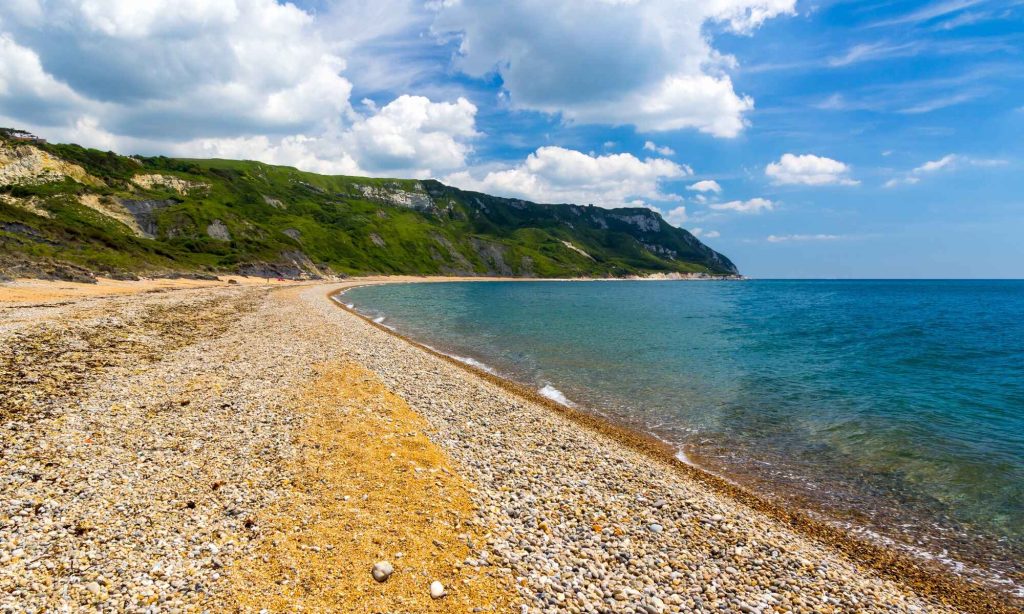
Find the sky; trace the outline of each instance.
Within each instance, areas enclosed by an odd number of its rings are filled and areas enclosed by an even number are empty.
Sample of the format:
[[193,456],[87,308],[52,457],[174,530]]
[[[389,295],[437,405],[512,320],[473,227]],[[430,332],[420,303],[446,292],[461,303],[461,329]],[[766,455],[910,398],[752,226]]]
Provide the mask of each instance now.
[[735,261],[749,277],[874,278],[1024,278],[1024,2],[1017,0],[828,1],[780,0],[303,0],[4,0],[0,7],[0,125],[28,129],[45,138],[131,154],[253,159],[331,174],[434,178],[458,187],[536,201],[652,208]]

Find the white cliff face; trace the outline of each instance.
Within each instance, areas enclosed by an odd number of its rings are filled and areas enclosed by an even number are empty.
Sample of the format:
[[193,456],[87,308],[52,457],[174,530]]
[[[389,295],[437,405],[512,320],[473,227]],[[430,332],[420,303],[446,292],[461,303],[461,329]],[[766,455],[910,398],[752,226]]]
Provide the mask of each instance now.
[[563,240],[562,242],[564,246],[571,250],[580,254],[589,259],[593,260],[592,256],[582,249],[572,244],[571,242]]
[[394,205],[417,209],[431,208],[434,204],[433,200],[423,191],[421,185],[416,183],[416,190],[412,191],[383,186],[365,185],[356,185],[365,198],[383,202]]
[[612,214],[607,217],[609,217],[637,226],[640,230],[648,232],[657,232],[660,228],[660,221],[653,215],[638,214],[628,215]]
[[134,215],[120,202],[115,199],[107,197],[101,197],[95,194],[84,194],[79,196],[79,201],[82,205],[90,208],[104,215],[112,218],[128,227],[136,236],[144,238],[153,238],[153,235],[148,233],[142,229]]
[[32,145],[12,145],[0,142],[0,185],[35,185],[63,180],[69,178],[82,184],[99,187],[105,185],[103,181],[90,175],[80,166],[62,160]]
[[171,175],[154,174],[142,174],[136,175],[132,178],[132,182],[136,185],[145,189],[153,189],[159,187],[163,187],[171,189],[182,195],[187,195],[190,190],[197,188],[205,188],[209,185],[201,182],[188,181]]

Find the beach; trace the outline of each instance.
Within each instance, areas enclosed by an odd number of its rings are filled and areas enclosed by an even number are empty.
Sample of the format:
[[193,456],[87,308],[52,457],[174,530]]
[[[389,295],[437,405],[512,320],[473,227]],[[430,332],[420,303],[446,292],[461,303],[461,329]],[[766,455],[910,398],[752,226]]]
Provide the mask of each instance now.
[[[117,282],[117,290],[42,281],[0,287],[0,439],[0,606],[12,611],[94,607],[120,611],[226,611],[563,612],[894,612],[1014,611],[1017,605],[903,557],[854,540],[681,462],[655,441],[558,405],[516,385],[425,349],[346,309],[329,295],[350,286],[387,280],[294,284],[241,279],[232,284],[213,282]],[[370,569],[387,560],[395,571],[384,583],[374,580]],[[439,599],[429,593],[435,580],[445,587]]]

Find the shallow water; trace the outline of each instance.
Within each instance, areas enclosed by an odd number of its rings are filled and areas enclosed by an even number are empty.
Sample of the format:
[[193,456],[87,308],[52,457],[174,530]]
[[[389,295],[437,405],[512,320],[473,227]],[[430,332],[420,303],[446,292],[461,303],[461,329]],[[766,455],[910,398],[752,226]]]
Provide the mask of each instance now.
[[922,555],[933,556],[1003,580],[1021,576],[1024,547],[1024,281],[830,281],[616,282],[523,282],[408,284],[356,288],[345,295],[359,310],[416,339],[534,386],[547,396],[569,402],[654,433],[676,445],[698,463],[782,499],[825,514],[829,518],[894,539]]

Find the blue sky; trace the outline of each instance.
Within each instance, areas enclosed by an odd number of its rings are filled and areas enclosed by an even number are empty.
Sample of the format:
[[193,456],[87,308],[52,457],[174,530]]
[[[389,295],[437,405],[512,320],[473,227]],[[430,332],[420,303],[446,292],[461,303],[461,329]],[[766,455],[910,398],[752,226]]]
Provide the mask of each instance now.
[[133,153],[258,159],[320,172],[437,178],[460,187],[540,201],[652,207],[733,259],[745,274],[760,277],[1023,277],[1024,257],[1024,2],[971,0],[810,2],[798,0],[523,0],[512,2],[457,0],[318,0],[289,4],[266,0],[8,0],[0,8],[0,124],[28,128],[50,139]]

